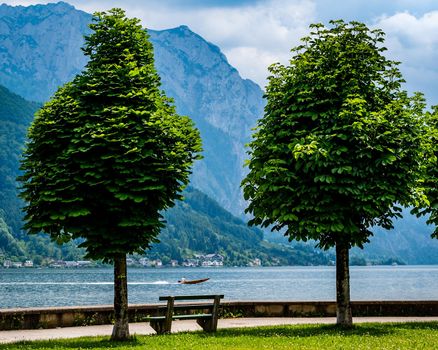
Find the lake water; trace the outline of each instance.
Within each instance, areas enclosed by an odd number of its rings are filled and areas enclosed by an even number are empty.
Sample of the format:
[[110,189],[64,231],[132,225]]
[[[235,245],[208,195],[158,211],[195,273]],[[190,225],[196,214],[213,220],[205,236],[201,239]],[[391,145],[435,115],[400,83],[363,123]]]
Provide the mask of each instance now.
[[[318,267],[197,268],[174,268],[150,269],[133,268],[128,271],[129,303],[157,303],[159,296],[176,294],[224,294],[226,300],[286,300],[290,301],[319,300],[335,300],[335,268],[322,266]],[[64,306],[113,304],[113,271],[109,268],[90,269],[0,269],[0,308],[47,306]],[[434,266],[385,266],[351,267],[351,300],[438,300],[438,265]],[[181,285],[176,282],[183,277],[190,279],[211,278],[207,282],[196,285]]]

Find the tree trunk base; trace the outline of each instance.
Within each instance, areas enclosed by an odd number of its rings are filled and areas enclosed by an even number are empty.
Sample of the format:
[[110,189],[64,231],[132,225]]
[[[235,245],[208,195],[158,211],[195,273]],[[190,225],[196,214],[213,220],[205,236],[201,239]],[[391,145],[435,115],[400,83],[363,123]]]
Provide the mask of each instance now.
[[341,241],[336,243],[336,281],[337,303],[337,325],[343,328],[351,328],[353,325],[350,298],[350,287],[349,264],[349,247],[348,243]]
[[129,327],[126,323],[125,321],[119,321],[114,324],[113,331],[111,337],[111,341],[127,341],[131,339],[131,337],[129,331]]
[[126,255],[120,255],[114,259],[114,315],[115,321],[111,338],[111,340],[122,341],[130,340],[131,338],[129,332],[128,303],[127,274]]

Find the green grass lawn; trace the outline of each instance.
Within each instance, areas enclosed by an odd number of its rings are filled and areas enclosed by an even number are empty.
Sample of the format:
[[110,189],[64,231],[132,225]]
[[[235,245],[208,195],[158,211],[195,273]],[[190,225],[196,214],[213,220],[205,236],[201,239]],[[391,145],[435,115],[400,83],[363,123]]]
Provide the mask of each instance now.
[[162,350],[171,349],[198,349],[202,350],[215,349],[322,349],[326,350],[333,349],[367,349],[371,350],[378,349],[438,349],[438,322],[421,323],[369,324],[358,324],[351,330],[341,330],[332,325],[303,325],[247,328],[220,330],[214,334],[207,334],[202,332],[184,333],[156,336],[137,336],[133,341],[114,343],[103,337],[92,337],[75,339],[16,343],[0,345],[0,349],[52,349],[61,350],[84,349],[158,349]]

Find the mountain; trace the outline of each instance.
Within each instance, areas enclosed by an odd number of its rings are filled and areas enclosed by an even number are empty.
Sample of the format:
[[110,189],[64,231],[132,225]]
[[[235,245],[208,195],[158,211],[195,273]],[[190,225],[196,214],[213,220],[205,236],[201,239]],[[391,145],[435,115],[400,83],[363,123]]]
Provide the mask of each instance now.
[[0,256],[17,257],[35,256],[43,253],[55,258],[63,256],[73,256],[69,253],[74,251],[76,256],[80,255],[71,243],[61,248],[49,243],[48,237],[28,236],[21,231],[22,223],[21,219],[23,215],[20,208],[24,205],[18,197],[16,178],[19,173],[19,159],[24,146],[26,134],[35,112],[41,105],[34,102],[29,102],[0,85]]
[[393,258],[395,257],[400,261],[410,265],[423,264],[438,264],[438,239],[430,239],[433,232],[433,227],[426,224],[426,217],[417,218],[409,213],[406,208],[403,212],[403,219],[394,220],[394,229],[390,230],[379,228],[373,230],[374,236],[370,238],[370,243],[366,245],[364,251],[354,250],[354,253],[371,259],[375,259],[379,257]]
[[[257,258],[265,265],[292,264],[327,264],[329,260],[326,255],[307,249],[292,249],[264,242],[262,230],[248,227],[241,219],[234,216],[205,194],[194,188],[190,187],[184,192],[185,200],[169,210],[164,214],[167,225],[160,235],[161,243],[154,246],[147,256],[165,261],[176,260],[181,261],[194,256],[220,252],[224,257],[224,263],[228,265],[245,265]],[[26,132],[39,105],[28,101],[0,86],[0,248],[0,257],[22,260],[30,257],[40,263],[47,257],[70,260],[77,260],[82,258],[84,251],[77,248],[73,242],[61,247],[49,241],[46,235],[28,236],[21,232],[22,203],[18,196],[16,178],[19,173],[19,157],[24,145]]]
[[0,217],[4,219],[12,229],[13,232],[20,232],[21,224],[21,215],[20,208],[22,204],[17,197],[16,186],[16,178],[18,175],[18,162],[23,148],[28,126],[29,126],[35,112],[39,106],[37,103],[29,102],[17,95],[12,93],[2,86],[0,86],[0,211]]
[[200,130],[204,146],[204,161],[196,163],[192,184],[217,200],[225,208],[237,215],[242,215],[245,205],[240,189],[240,183],[244,175],[243,163],[246,156],[244,145],[249,142],[252,129],[263,112],[264,103],[261,89],[252,81],[242,79],[236,69],[230,66],[218,47],[206,41],[185,26],[162,31],[149,31],[153,43],[157,68],[162,78],[163,88],[169,96],[173,97],[180,113],[188,115],[193,119]]
[[[363,265],[368,263],[375,264],[389,264],[393,263],[413,265],[438,264],[438,240],[430,238],[434,228],[426,223],[426,218],[417,218],[409,213],[406,208],[403,212],[403,219],[398,219],[394,221],[394,229],[388,230],[381,228],[375,228],[372,230],[374,234],[370,239],[370,243],[366,243],[363,249],[355,247],[350,251],[351,263],[355,265]],[[294,242],[291,243],[279,233],[265,232],[265,239],[278,244],[287,244],[293,247],[298,243]],[[310,241],[305,244],[309,246],[314,246],[316,242]],[[334,255],[334,249],[327,251]]]
[[185,201],[177,203],[175,207],[166,212],[165,217],[167,224],[160,234],[159,238],[161,243],[153,247],[148,256],[152,258],[156,257],[179,260],[207,253],[220,253],[225,257],[224,263],[230,266],[239,266],[246,265],[255,259],[260,259],[263,265],[328,265],[330,256],[306,247],[291,248],[269,243],[263,240],[263,233],[260,229],[248,227],[241,219],[234,216],[223,208],[216,202],[200,191],[190,187],[184,193]]
[[20,6],[15,7],[4,4],[0,5],[0,84],[28,100],[42,102],[47,101],[54,91],[61,85],[68,81],[84,67],[86,60],[79,48],[83,41],[83,35],[89,31],[87,26],[90,22],[91,16],[83,12],[75,10],[71,5],[62,2],[57,4],[39,5],[26,7]]
[[[204,160],[196,163],[191,183],[216,200],[226,209],[237,215],[242,215],[245,205],[241,194],[240,183],[244,175],[243,161],[246,157],[244,146],[249,140],[251,128],[255,126],[257,118],[262,115],[264,103],[261,89],[252,81],[242,79],[235,68],[230,66],[218,47],[206,41],[185,26],[172,29],[149,32],[154,47],[157,70],[162,78],[162,86],[168,96],[174,98],[179,113],[190,116],[195,122],[204,141]],[[0,83],[12,91],[30,100],[43,102],[49,99],[59,86],[70,80],[81,71],[87,60],[80,49],[83,44],[83,35],[89,32],[88,25],[91,21],[91,15],[78,10],[66,3],[60,2],[55,4],[13,7],[5,5],[0,5]]]
[[[264,102],[261,89],[253,82],[241,78],[236,70],[230,66],[218,47],[208,42],[185,26],[159,31],[148,30],[154,45],[157,68],[162,78],[162,85],[167,94],[174,98],[179,113],[189,115],[200,129],[204,145],[204,159],[196,164],[192,178],[192,185],[202,191],[235,216],[242,217],[244,205],[239,185],[244,175],[243,161],[246,157],[244,145],[249,141],[251,129],[263,114]],[[80,49],[83,42],[83,35],[87,33],[91,15],[78,10],[65,2],[25,7],[0,5],[0,84],[30,100],[45,102],[58,87],[69,80],[82,69],[86,61]],[[364,251],[353,252],[369,259],[384,257],[395,258],[410,263],[434,263],[438,254],[438,241],[429,238],[429,228],[421,221],[407,214],[405,219],[397,223],[394,231],[375,230],[376,236]],[[11,221],[15,214],[5,220],[13,232],[17,232],[18,224]],[[282,238],[280,234],[266,236],[275,240]],[[309,251],[314,248],[308,246]]]

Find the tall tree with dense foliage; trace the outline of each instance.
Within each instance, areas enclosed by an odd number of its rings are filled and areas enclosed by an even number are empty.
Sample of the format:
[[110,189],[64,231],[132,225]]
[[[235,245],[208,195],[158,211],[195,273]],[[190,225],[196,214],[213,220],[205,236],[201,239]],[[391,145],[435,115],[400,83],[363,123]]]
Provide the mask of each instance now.
[[177,114],[171,102],[160,89],[160,79],[154,67],[153,49],[146,32],[139,24],[139,19],[127,19],[123,10],[113,9],[107,12],[96,13],[90,26],[92,33],[86,37],[83,51],[90,59],[84,71],[56,92],[53,98],[40,109],[29,131],[29,139],[22,163],[22,196],[26,201],[25,228],[31,233],[46,232],[55,240],[62,243],[78,238],[83,240],[80,246],[85,247],[88,257],[114,263],[114,301],[115,323],[111,339],[117,340],[129,338],[128,317],[126,253],[144,252],[157,237],[163,225],[161,211],[173,206],[175,200],[181,198],[180,192],[188,182],[191,166],[201,150],[200,134],[190,119]]
[[426,160],[424,168],[425,173],[424,190],[426,198],[426,202],[424,206],[414,208],[412,212],[418,216],[424,215],[428,215],[427,223],[435,226],[435,229],[431,236],[438,239],[438,161],[438,106],[432,106],[432,109],[426,113],[426,117],[425,121],[427,133],[424,139],[425,145],[425,156]]
[[249,173],[242,183],[245,198],[250,201],[246,211],[254,216],[250,223],[281,231],[292,240],[316,240],[321,248],[336,247],[337,324],[345,326],[352,326],[350,300],[349,269],[349,249],[353,246],[362,247],[369,239],[373,225],[391,229],[393,218],[401,217],[401,206],[419,205],[423,198],[419,189],[422,165],[424,124],[422,120],[424,104],[422,96],[408,97],[401,87],[403,81],[396,62],[388,60],[383,54],[384,33],[380,30],[371,30],[361,23],[355,22],[331,21],[329,28],[320,24],[312,25],[310,35],[303,39],[303,44],[293,49],[294,54],[287,66],[276,64],[270,67],[270,75],[266,93],[267,103],[264,117],[260,120],[250,145]]

